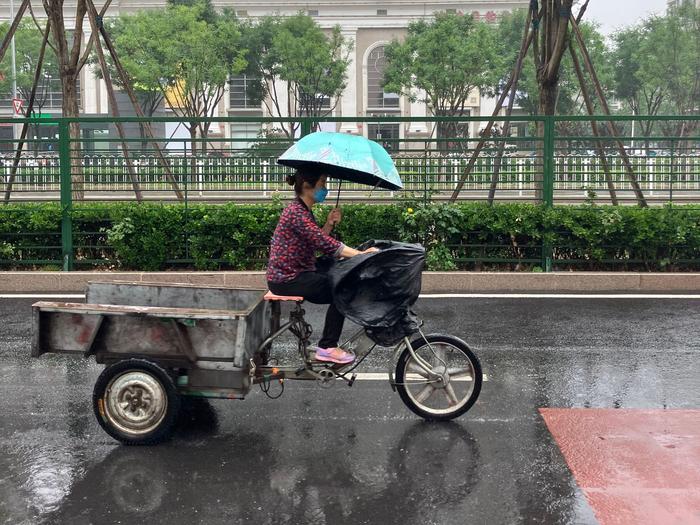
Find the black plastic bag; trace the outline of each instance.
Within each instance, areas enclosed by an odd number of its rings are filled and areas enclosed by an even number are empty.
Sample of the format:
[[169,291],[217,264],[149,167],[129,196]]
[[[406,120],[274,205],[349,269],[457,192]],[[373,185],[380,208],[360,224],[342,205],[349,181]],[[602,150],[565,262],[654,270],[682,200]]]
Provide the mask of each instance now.
[[425,262],[425,250],[420,244],[411,244],[389,241],[370,241],[358,248],[362,250],[373,246],[379,248],[379,252],[357,256],[338,262],[327,271],[333,287],[334,303],[340,312],[350,320],[366,328],[369,336],[377,343],[383,346],[391,346],[398,343],[402,338],[417,331],[418,325],[411,313],[411,306],[417,301],[421,288],[421,277]]

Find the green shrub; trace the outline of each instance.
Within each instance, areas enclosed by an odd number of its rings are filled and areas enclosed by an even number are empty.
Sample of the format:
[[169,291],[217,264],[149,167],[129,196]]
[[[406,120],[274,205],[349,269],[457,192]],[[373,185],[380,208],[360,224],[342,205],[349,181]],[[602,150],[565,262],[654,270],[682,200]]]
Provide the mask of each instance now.
[[[347,245],[355,246],[369,239],[391,239],[423,243],[428,251],[428,268],[435,270],[475,269],[542,271],[543,248],[550,247],[555,269],[598,270],[603,269],[670,271],[700,269],[700,206],[652,207],[561,206],[548,209],[538,205],[518,203],[489,206],[485,203],[437,204],[427,205],[402,203],[385,205],[349,204],[343,206],[344,217],[336,232]],[[269,243],[283,205],[278,199],[271,204],[195,204],[77,203],[72,210],[75,268],[101,268],[132,270],[160,270],[191,268],[201,270],[232,269],[263,269],[266,262]],[[40,204],[13,204],[0,207],[0,260],[4,268],[38,268],[42,266],[61,264],[61,209],[57,203]],[[331,206],[322,206],[315,211],[322,224]]]

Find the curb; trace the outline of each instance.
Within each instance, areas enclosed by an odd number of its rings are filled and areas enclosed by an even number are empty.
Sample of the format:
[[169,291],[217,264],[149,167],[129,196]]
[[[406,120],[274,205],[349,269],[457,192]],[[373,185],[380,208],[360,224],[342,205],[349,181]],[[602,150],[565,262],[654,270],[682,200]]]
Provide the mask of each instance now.
[[[422,293],[511,293],[524,292],[573,293],[601,293],[612,292],[621,293],[682,292],[689,293],[700,292],[700,273],[639,273],[605,272],[504,273],[495,272],[424,272]],[[0,272],[0,293],[83,292],[89,281],[173,282],[232,287],[266,287],[264,272],[75,272]]]

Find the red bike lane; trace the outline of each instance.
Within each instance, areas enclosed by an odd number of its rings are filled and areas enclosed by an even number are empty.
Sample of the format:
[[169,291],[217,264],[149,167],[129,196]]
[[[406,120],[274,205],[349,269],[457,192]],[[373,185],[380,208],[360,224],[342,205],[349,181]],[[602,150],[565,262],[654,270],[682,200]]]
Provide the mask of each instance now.
[[585,495],[601,525],[683,525],[700,524],[700,410],[591,409],[542,408],[540,412],[563,455],[578,485]]

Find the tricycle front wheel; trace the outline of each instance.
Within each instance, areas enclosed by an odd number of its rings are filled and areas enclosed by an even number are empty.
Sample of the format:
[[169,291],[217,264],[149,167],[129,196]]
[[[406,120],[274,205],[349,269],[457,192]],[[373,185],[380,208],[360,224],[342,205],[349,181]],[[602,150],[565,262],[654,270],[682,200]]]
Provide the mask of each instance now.
[[149,445],[156,444],[170,437],[176,423],[180,408],[180,397],[173,380],[164,369],[151,361],[140,359],[128,359],[116,363],[106,368],[99,377],[95,385],[93,395],[93,408],[99,424],[112,437],[126,445]]
[[406,347],[401,354],[396,365],[395,380],[397,390],[402,400],[410,410],[426,420],[441,421],[453,419],[460,416],[470,409],[476,401],[480,393],[483,377],[479,360],[464,341],[456,337],[439,334],[432,334],[425,337],[421,336],[410,343],[415,356]]

